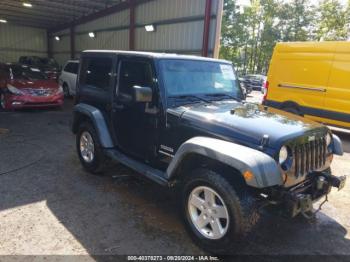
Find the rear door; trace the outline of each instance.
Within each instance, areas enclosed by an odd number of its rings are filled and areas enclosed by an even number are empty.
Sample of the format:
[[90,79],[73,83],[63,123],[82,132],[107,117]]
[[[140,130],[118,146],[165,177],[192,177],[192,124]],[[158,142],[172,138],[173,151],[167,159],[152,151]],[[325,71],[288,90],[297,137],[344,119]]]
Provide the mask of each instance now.
[[116,60],[116,54],[103,54],[99,53],[97,54],[92,54],[84,55],[79,76],[79,102],[88,104],[94,106],[98,108],[104,113],[108,115],[111,110],[112,97],[111,94],[115,79],[114,69]]
[[337,49],[334,56],[334,60],[329,80],[326,94],[324,110],[324,114],[325,122],[328,123],[343,126],[350,127],[350,47],[349,43],[338,43]]

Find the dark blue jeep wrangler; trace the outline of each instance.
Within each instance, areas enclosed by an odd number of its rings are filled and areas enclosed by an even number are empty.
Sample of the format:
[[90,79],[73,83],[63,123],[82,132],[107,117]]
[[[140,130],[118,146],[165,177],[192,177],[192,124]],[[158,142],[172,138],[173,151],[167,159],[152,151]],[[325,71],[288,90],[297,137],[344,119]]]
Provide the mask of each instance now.
[[226,61],[190,56],[137,52],[113,51],[86,51],[82,53],[77,86],[76,104],[74,111],[73,131],[76,135],[77,152],[84,168],[93,173],[101,173],[107,161],[115,161],[123,164],[161,185],[178,189],[186,228],[197,243],[205,250],[216,253],[227,253],[240,238],[250,231],[258,223],[260,205],[274,204],[292,217],[301,214],[308,216],[313,212],[312,203],[329,193],[332,187],[343,188],[346,178],[331,175],[330,166],[334,154],[342,155],[342,143],[327,127],[283,111],[242,101],[242,93],[231,63]]

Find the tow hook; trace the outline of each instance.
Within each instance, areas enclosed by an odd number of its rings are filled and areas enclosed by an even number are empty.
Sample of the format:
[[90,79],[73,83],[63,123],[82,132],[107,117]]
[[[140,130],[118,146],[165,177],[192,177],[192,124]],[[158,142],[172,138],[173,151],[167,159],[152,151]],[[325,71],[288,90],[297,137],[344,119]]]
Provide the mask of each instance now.
[[323,205],[328,201],[328,194],[325,195],[325,200],[321,203],[316,211],[314,211],[310,210],[309,212],[301,211],[301,214],[306,218],[310,220],[315,219],[317,213],[321,210]]

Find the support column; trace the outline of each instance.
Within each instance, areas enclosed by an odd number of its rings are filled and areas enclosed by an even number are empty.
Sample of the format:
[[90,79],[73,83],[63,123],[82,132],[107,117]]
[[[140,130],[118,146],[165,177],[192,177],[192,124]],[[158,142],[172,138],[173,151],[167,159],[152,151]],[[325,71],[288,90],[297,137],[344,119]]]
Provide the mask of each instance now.
[[75,59],[75,28],[76,27],[72,26],[70,28],[70,57],[71,59]]
[[202,52],[202,56],[206,57],[208,56],[209,44],[209,36],[210,26],[211,16],[212,0],[206,0],[205,11],[204,24],[203,37]]
[[47,56],[50,58],[54,57],[53,56],[52,40],[52,35],[50,31],[48,29],[47,32]]
[[130,7],[129,10],[130,11],[129,16],[130,21],[129,22],[129,50],[135,50],[135,5],[134,0],[129,0]]

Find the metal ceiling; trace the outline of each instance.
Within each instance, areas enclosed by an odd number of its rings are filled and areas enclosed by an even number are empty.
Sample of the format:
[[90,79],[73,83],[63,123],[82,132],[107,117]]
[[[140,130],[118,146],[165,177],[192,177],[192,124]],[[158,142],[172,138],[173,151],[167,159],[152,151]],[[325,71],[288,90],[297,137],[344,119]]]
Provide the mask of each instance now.
[[[126,0],[26,0],[28,1],[20,0],[0,0],[0,19],[6,19],[8,23],[48,29],[58,27],[61,25],[73,22],[76,20],[103,10],[119,4]],[[27,7],[23,6],[23,3],[30,3],[33,7]]]

